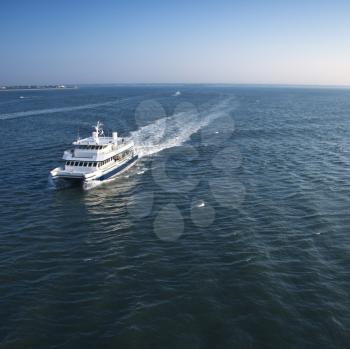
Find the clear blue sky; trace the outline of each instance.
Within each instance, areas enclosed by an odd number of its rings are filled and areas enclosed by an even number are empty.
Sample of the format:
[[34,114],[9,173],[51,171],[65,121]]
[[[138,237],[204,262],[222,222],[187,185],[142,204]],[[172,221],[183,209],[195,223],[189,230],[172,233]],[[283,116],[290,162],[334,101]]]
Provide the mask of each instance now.
[[250,0],[226,1],[186,0],[146,0],[142,1],[124,0],[107,1],[71,0],[44,1],[28,0],[2,0],[0,8],[0,84],[41,83],[100,83],[173,82],[315,84],[350,85],[350,1],[296,0]]

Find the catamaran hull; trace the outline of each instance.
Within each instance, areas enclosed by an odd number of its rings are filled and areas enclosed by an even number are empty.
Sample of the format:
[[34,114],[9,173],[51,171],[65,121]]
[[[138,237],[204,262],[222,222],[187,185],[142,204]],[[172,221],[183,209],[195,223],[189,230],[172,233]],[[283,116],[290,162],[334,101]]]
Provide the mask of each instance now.
[[56,174],[53,170],[50,177],[51,183],[58,189],[65,188],[73,186],[81,186],[84,190],[88,190],[100,185],[105,182],[108,182],[114,179],[137,163],[138,157],[136,154],[134,157],[126,161],[118,166],[103,173],[95,176],[75,176],[60,174]]

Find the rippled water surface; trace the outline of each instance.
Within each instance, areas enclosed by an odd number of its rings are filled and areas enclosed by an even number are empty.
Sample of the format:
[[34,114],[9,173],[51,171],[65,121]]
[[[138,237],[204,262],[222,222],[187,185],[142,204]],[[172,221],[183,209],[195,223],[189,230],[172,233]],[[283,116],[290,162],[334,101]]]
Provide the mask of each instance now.
[[[192,86],[124,86],[120,87],[83,87],[76,90],[0,92],[0,208],[0,343],[2,348],[335,348],[348,348],[350,341],[350,215],[350,90],[318,89]],[[116,130],[122,135],[134,139],[141,158],[137,165],[114,181],[85,192],[77,188],[54,190],[48,183],[48,172],[59,164],[62,153],[78,135],[87,136],[98,119],[104,123],[106,133]]]

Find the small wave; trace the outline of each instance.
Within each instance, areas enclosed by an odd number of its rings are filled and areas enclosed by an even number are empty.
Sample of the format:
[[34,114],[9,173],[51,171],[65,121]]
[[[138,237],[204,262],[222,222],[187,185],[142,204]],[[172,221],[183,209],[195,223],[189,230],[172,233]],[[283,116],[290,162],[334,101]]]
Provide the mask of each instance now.
[[196,207],[200,208],[205,206],[205,202],[203,200],[199,200],[196,204]]

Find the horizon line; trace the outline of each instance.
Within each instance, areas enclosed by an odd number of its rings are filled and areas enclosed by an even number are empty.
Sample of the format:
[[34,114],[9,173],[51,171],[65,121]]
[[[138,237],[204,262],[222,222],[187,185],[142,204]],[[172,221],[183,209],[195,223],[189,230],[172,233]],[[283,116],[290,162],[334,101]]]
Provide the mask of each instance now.
[[343,88],[345,89],[350,88],[350,84],[314,84],[308,83],[304,84],[302,83],[298,84],[284,83],[239,83],[217,82],[110,82],[102,83],[104,82],[95,83],[91,82],[87,83],[63,83],[28,83],[6,84],[0,84],[0,87],[29,86],[54,86],[58,85],[73,86],[126,86],[144,86],[151,85],[177,86],[196,85],[201,86],[205,85],[212,86],[231,86],[254,87],[276,87],[315,88]]

